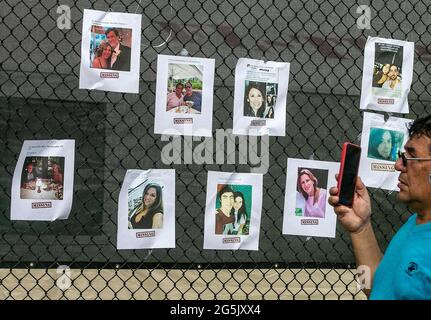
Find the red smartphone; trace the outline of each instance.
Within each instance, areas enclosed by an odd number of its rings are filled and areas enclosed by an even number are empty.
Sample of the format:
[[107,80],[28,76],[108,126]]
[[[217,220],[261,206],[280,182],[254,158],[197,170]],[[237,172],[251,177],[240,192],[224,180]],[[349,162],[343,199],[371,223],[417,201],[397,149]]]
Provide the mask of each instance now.
[[358,174],[360,159],[361,151],[361,147],[357,145],[347,142],[343,144],[341,159],[340,164],[340,168],[337,187],[339,191],[338,194],[339,199],[339,203],[351,207],[353,204],[354,193],[355,191],[356,179]]

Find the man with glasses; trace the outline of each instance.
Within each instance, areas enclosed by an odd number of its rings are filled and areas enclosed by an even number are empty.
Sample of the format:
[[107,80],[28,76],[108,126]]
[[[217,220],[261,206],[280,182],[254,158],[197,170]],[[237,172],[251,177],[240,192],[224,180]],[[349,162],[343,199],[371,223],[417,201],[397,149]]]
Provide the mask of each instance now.
[[415,120],[409,128],[409,139],[404,148],[406,152],[399,153],[399,157],[395,164],[395,169],[400,172],[398,200],[406,204],[414,213],[395,235],[383,255],[375,236],[371,223],[371,203],[366,187],[358,176],[356,184],[356,189],[352,208],[338,204],[338,189],[334,187],[330,189],[329,203],[333,206],[340,222],[350,234],[357,265],[363,268],[369,268],[372,286],[371,291],[363,290],[372,299],[396,299],[431,299],[431,115],[424,118]]
[[193,87],[191,83],[189,82],[187,82],[185,86],[186,90],[186,92],[183,98],[184,102],[191,101],[193,102],[192,108],[199,112],[200,113],[201,112],[201,108],[202,98],[201,92],[193,91]]

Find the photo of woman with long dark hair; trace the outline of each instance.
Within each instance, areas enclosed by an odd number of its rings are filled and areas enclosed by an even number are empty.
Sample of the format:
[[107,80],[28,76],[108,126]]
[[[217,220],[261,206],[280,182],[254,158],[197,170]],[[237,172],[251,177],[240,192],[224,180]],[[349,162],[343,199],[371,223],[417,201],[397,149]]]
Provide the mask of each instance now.
[[140,204],[130,213],[130,222],[129,229],[159,229],[163,227],[163,207],[162,188],[157,183],[151,183],[145,186],[142,196],[142,200]]
[[265,109],[266,99],[266,88],[265,83],[255,82],[246,82],[246,88],[244,106],[244,116],[253,117],[258,117],[263,118]]
[[390,161],[397,161],[398,155],[397,157],[398,152],[401,148],[402,143],[403,139],[403,133],[399,134],[395,131],[379,128],[371,128],[368,149],[368,157],[370,158],[383,160]]
[[234,192],[234,202],[231,215],[234,217],[234,221],[232,224],[232,229],[231,234],[244,235],[249,235],[249,229],[248,225],[249,225],[248,217],[245,204],[245,200],[244,196],[242,192]]

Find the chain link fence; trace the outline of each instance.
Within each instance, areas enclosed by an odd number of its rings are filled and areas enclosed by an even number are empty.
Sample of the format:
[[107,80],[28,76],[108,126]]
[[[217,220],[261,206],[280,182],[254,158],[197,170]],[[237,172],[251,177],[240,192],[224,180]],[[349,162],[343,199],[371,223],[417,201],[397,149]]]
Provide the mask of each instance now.
[[[361,19],[362,12],[355,1],[344,0],[282,1],[266,0],[152,1],[6,1],[1,3],[0,54],[0,173],[0,299],[304,299],[363,299],[354,282],[355,266],[349,236],[338,225],[335,239],[286,236],[281,234],[287,157],[338,162],[343,140],[359,141],[362,123],[359,106],[364,46],[368,35],[415,41],[414,77],[409,99],[411,113],[408,118],[423,116],[431,98],[427,86],[430,81],[430,4],[424,0],[363,2],[370,8],[371,20]],[[287,133],[285,137],[270,137],[270,166],[265,178],[259,251],[231,251],[203,250],[203,234],[206,179],[208,170],[249,172],[248,166],[231,164],[183,164],[168,166],[161,162],[160,153],[165,143],[154,132],[154,112],[157,54],[177,55],[185,47],[191,56],[215,58],[215,75],[213,129],[232,129],[234,72],[237,59],[243,57],[291,63],[287,109]],[[69,220],[50,222],[10,221],[10,206],[12,175],[23,141],[27,139],[66,139],[76,139],[74,201]],[[139,94],[126,94],[78,89],[83,8],[142,14],[142,38]],[[116,251],[116,235],[118,196],[126,169],[176,168],[176,249]],[[382,250],[409,215],[406,208],[396,203],[395,194],[370,188],[373,208],[373,224]],[[71,8],[71,29],[59,29],[57,24],[59,4]]]

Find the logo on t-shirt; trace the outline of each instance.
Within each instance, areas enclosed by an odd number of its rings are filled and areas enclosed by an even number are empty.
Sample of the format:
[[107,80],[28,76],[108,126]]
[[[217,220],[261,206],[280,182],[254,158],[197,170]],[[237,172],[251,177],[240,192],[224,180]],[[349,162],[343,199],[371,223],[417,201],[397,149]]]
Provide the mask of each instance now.
[[405,270],[408,275],[410,276],[414,275],[412,274],[418,270],[418,265],[414,262],[410,262],[408,265],[407,269]]

